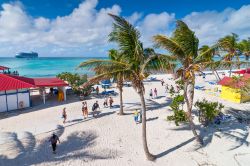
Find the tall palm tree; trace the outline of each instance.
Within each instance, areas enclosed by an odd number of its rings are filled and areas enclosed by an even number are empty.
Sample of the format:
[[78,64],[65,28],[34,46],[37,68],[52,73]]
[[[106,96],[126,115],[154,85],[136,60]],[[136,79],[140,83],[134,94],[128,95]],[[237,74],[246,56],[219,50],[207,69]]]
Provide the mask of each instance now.
[[114,78],[117,82],[117,87],[119,91],[120,103],[120,108],[119,115],[124,115],[123,108],[123,99],[122,95],[123,89],[123,80],[125,76],[126,78],[126,69],[125,71],[122,65],[127,62],[125,62],[123,57],[122,57],[121,53],[114,49],[110,49],[112,50],[109,50],[109,59],[107,60],[92,59],[81,63],[78,67],[81,68],[89,68],[93,70],[96,74],[96,76],[91,79],[85,84],[82,86],[87,86],[92,83],[97,82],[104,79],[109,79]]
[[228,54],[224,55],[224,58],[223,58],[226,63],[228,63],[230,70],[229,76],[231,76],[231,74],[234,62],[233,63],[233,58],[236,58],[236,63],[239,69],[240,69],[240,61],[239,57],[241,53],[240,47],[238,43],[238,35],[233,33],[230,35],[228,35],[220,39],[219,40],[219,45],[222,51],[226,51],[227,53]]
[[246,41],[246,39],[242,40],[239,44],[243,53],[244,54],[247,61],[249,60],[250,54],[250,39],[249,37]]
[[140,36],[140,32],[136,28],[123,18],[112,14],[108,14],[114,19],[113,27],[113,31],[109,35],[109,39],[111,42],[115,42],[118,46],[120,52],[122,52],[127,62],[124,67],[129,73],[130,77],[126,77],[132,82],[133,89],[134,88],[140,97],[142,113],[142,138],[144,151],[148,160],[154,160],[155,156],[150,153],[148,147],[147,143],[146,124],[146,107],[144,95],[145,91],[143,80],[149,75],[150,71],[154,70],[158,70],[163,69],[161,70],[169,69],[171,66],[170,61],[171,63],[171,58],[165,55],[155,54],[152,49],[146,49],[144,50],[142,42],[139,40]]
[[156,157],[149,152],[147,141],[146,124],[146,106],[144,97],[145,91],[143,80],[149,75],[151,71],[160,70],[168,70],[171,66],[171,62],[174,60],[166,55],[156,54],[153,49],[143,49],[143,43],[139,40],[140,36],[140,32],[127,21],[123,18],[115,15],[109,14],[114,20],[113,31],[109,35],[109,40],[118,44],[118,51],[121,56],[117,59],[113,57],[115,51],[110,51],[111,58],[107,60],[94,59],[81,63],[78,67],[86,67],[91,68],[96,71],[97,75],[84,85],[90,84],[97,80],[115,75],[119,76],[119,78],[123,77],[127,80],[131,81],[133,87],[136,91],[140,97],[142,113],[142,138],[144,151],[146,156],[148,160],[154,160]]
[[201,144],[203,144],[203,141],[196,131],[194,123],[192,117],[192,110],[194,94],[195,77],[195,73],[200,71],[206,66],[208,62],[207,58],[210,53],[217,47],[213,47],[201,53],[200,54],[198,48],[199,40],[195,35],[183,21],[177,21],[176,28],[171,38],[164,35],[156,35],[153,37],[154,41],[158,47],[165,49],[173,56],[177,58],[177,59],[182,66],[176,70],[177,77],[181,78],[184,82],[184,97],[186,102],[187,108],[187,115],[189,122],[190,127],[197,141]]

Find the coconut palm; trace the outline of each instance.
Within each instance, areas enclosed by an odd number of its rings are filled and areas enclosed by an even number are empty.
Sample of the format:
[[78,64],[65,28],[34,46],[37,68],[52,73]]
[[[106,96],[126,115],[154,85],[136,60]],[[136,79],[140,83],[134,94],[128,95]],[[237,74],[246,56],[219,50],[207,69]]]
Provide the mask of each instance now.
[[89,68],[93,70],[96,74],[96,76],[91,79],[85,84],[82,86],[84,87],[104,79],[110,79],[112,78],[117,81],[117,87],[119,91],[120,103],[120,108],[119,115],[124,115],[123,108],[123,100],[122,96],[123,88],[123,79],[125,78],[126,70],[125,71],[122,65],[127,62],[125,62],[121,54],[117,50],[113,49],[112,48],[109,52],[109,58],[108,60],[92,59],[81,63],[78,67],[81,68]]
[[154,49],[144,49],[141,41],[139,40],[140,36],[140,32],[136,28],[123,18],[115,15],[109,14],[114,20],[113,31],[109,35],[109,39],[111,42],[115,42],[118,46],[120,52],[122,52],[126,60],[126,65],[124,65],[124,69],[129,72],[129,77],[127,77],[132,83],[133,88],[134,88],[140,97],[142,114],[142,135],[143,145],[144,151],[148,160],[154,160],[155,156],[150,153],[148,147],[147,143],[146,124],[146,106],[144,97],[145,91],[143,81],[150,73],[150,71],[161,70],[169,69],[171,66],[170,61],[171,63],[171,58],[167,56],[159,54],[155,54]]
[[143,146],[146,156],[148,160],[154,160],[155,156],[150,153],[148,147],[147,143],[146,124],[146,106],[144,97],[145,91],[143,80],[149,75],[151,71],[160,70],[166,70],[171,67],[171,63],[173,59],[167,56],[155,53],[153,49],[143,49],[143,45],[139,39],[140,35],[139,31],[123,18],[115,15],[109,14],[114,20],[113,29],[109,36],[109,40],[118,44],[119,51],[118,49],[119,54],[118,59],[113,57],[116,51],[110,51],[111,58],[107,60],[94,59],[81,63],[79,67],[86,67],[91,68],[95,71],[97,75],[88,82],[85,86],[103,78],[109,78],[115,75],[120,77],[117,78],[124,78],[131,81],[133,87],[136,91],[140,97],[142,113],[142,134]]
[[236,58],[236,63],[239,69],[240,69],[240,61],[239,57],[241,53],[240,47],[238,43],[238,35],[233,33],[230,35],[228,35],[218,40],[220,41],[218,42],[221,50],[224,51],[228,52],[226,53],[228,54],[224,55],[224,58],[223,58],[226,63],[228,63],[230,70],[229,76],[231,76],[231,73],[234,62],[233,63],[233,58]]
[[187,115],[189,122],[190,127],[197,141],[201,144],[203,144],[203,141],[196,131],[194,123],[192,117],[192,110],[194,94],[195,76],[195,72],[201,72],[202,69],[207,66],[209,62],[207,57],[211,57],[211,53],[217,48],[215,46],[200,53],[198,49],[199,40],[195,35],[183,21],[177,21],[176,28],[171,38],[164,35],[157,35],[153,37],[154,41],[158,47],[165,49],[173,56],[177,58],[178,61],[181,65],[181,67],[177,69],[176,73],[179,78],[184,82],[184,97],[186,102],[187,108]]
[[242,40],[239,44],[243,53],[244,54],[247,61],[249,60],[250,54],[250,39],[249,37],[246,41],[246,39]]

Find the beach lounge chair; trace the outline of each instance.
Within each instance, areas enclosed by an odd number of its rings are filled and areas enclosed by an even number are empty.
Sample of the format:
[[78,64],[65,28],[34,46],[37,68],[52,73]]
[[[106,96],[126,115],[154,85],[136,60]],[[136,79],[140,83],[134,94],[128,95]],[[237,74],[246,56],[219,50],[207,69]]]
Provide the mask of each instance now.
[[115,91],[113,90],[109,90],[111,91],[104,91],[100,94],[103,95],[114,95],[115,93]]
[[218,83],[210,81],[208,83],[211,85],[216,85]]
[[102,81],[101,82],[101,87],[105,89],[108,88],[112,87],[111,86],[111,81],[109,80],[104,80]]
[[194,88],[198,90],[204,90],[204,86],[195,86]]

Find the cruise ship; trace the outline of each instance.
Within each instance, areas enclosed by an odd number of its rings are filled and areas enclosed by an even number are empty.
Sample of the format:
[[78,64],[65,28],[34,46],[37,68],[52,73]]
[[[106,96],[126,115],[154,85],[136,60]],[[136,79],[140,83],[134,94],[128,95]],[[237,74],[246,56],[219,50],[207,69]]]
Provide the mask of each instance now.
[[19,52],[21,53],[17,53],[15,57],[18,58],[38,58],[38,53],[34,52],[27,53],[23,52]]

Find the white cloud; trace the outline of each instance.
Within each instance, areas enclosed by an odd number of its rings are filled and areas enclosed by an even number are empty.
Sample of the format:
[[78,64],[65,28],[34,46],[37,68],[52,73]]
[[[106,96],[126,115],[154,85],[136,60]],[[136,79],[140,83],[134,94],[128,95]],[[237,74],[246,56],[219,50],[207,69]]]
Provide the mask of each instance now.
[[170,29],[169,29],[171,24],[174,22],[175,18],[175,14],[169,14],[165,12],[158,14],[149,14],[145,16],[145,17],[142,21],[138,23],[138,29],[141,31],[142,35],[142,39],[145,43],[146,46],[151,46],[152,44],[152,36],[156,34],[162,34],[169,35]]
[[[106,13],[111,13],[119,15],[121,13],[121,9],[117,4],[107,8],[96,9],[98,2],[97,0],[85,0],[68,15],[50,19],[42,17],[34,18],[26,13],[21,3],[8,3],[2,4],[2,10],[0,10],[0,56],[13,56],[16,52],[23,51],[37,51],[43,56],[77,56],[81,55],[90,56],[105,56],[107,50],[114,45],[107,42],[107,37],[112,28],[112,19]],[[250,5],[246,5],[237,10],[228,8],[221,12],[214,11],[194,12],[184,17],[183,20],[189,25],[191,29],[195,31],[202,44],[209,44],[215,42],[218,38],[233,32],[239,34],[241,38],[246,38],[250,33]],[[152,36],[159,33],[169,35],[173,29],[176,14],[164,12],[157,14],[152,13],[144,16],[142,13],[135,12],[131,15],[125,17],[139,29],[142,35],[142,40],[147,48],[152,45]]]
[[196,35],[199,37],[201,44],[212,44],[216,42],[219,38],[229,34],[234,33],[238,34],[240,38],[246,38],[250,36],[250,5],[246,5],[237,10],[229,8],[221,12],[213,11],[198,12],[194,12],[186,16],[183,20],[188,24],[191,29],[195,31]]

